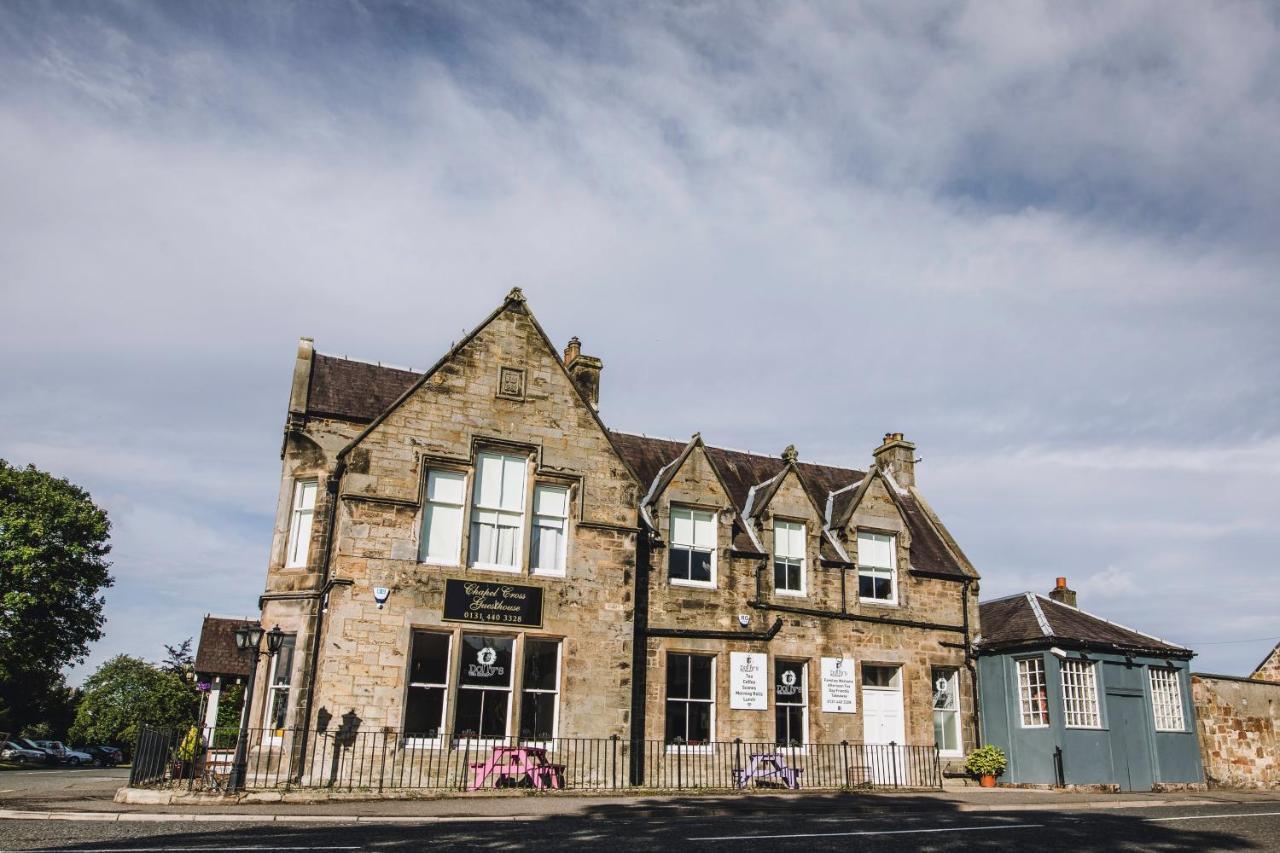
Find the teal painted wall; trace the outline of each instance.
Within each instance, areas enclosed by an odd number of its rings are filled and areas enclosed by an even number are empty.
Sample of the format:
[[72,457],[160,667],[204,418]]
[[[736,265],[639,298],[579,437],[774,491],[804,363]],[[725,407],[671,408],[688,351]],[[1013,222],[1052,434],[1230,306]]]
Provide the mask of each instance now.
[[[1056,784],[1054,750],[1061,746],[1066,784],[1119,784],[1127,788],[1133,779],[1142,787],[1147,779],[1157,783],[1203,782],[1194,706],[1191,699],[1189,667],[1187,661],[1176,661],[1183,706],[1184,730],[1180,732],[1155,732],[1148,666],[1167,667],[1171,662],[1156,658],[1136,657],[1130,666],[1123,656],[1088,652],[1088,659],[1095,662],[1101,729],[1066,728],[1064,720],[1059,658],[1045,651],[986,655],[978,660],[983,740],[1001,747],[1009,757],[1009,767],[1000,782],[1010,783]],[[1016,660],[1036,656],[1044,661],[1050,722],[1046,728],[1022,728],[1018,692]],[[1129,702],[1140,702],[1140,712],[1130,711],[1127,728],[1121,720],[1113,727],[1110,707],[1130,708]],[[1068,657],[1079,658],[1081,653],[1072,651]]]

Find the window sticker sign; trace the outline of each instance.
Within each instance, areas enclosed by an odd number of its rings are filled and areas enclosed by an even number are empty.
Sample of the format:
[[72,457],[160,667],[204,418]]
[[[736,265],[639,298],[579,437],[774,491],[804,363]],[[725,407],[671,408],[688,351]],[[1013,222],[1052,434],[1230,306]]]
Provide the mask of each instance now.
[[821,658],[821,697],[822,711],[828,713],[857,713],[856,696],[855,663],[852,658],[825,658]]
[[730,708],[740,710],[767,710],[768,705],[767,689],[768,675],[767,655],[761,653],[730,652]]

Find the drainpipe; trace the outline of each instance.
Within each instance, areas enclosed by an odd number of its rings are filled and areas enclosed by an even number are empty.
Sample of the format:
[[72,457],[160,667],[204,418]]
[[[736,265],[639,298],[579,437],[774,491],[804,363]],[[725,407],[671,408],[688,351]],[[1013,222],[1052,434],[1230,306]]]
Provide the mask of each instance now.
[[969,610],[969,600],[971,579],[965,579],[962,588],[962,597],[964,640],[965,668],[969,672],[973,706],[973,716],[974,744],[975,748],[982,745],[981,735],[980,700],[978,681],[970,629]]
[[321,577],[323,583],[321,595],[316,598],[309,666],[306,676],[307,689],[302,720],[303,724],[299,756],[306,757],[313,708],[324,615],[327,603],[327,596],[334,584],[330,582],[331,555],[335,540],[334,529],[342,478],[346,467],[345,459],[340,451],[332,476],[326,482],[329,501],[325,534],[326,540],[322,554]]

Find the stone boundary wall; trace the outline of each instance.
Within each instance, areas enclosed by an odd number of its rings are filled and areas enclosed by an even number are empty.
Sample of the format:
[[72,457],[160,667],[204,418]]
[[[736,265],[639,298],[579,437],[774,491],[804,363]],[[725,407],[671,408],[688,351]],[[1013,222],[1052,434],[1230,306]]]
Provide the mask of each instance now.
[[1211,787],[1280,789],[1280,683],[1203,674],[1192,674],[1192,689],[1198,723],[1200,744],[1206,778]]

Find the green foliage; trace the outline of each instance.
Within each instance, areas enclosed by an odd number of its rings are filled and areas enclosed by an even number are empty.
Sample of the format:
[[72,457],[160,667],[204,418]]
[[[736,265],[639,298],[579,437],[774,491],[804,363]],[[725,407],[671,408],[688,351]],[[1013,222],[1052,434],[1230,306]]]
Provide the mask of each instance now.
[[187,762],[193,761],[198,753],[202,750],[204,745],[203,740],[195,726],[191,726],[179,746],[177,752],[177,757],[181,760]]
[[90,643],[102,637],[104,599],[99,593],[112,584],[108,563],[110,525],[106,513],[94,504],[86,490],[31,466],[18,469],[0,458],[0,708],[5,714],[0,724],[12,731],[43,722],[56,729],[59,724],[48,717],[65,710],[69,697],[60,672],[67,664],[84,660]]
[[216,725],[216,729],[238,729],[243,705],[244,691],[244,684],[225,685],[220,696]]
[[992,744],[988,744],[971,751],[966,758],[965,769],[976,776],[998,776],[1003,773],[1007,766],[1007,759],[1002,750]]
[[71,729],[71,738],[78,743],[128,744],[135,740],[139,721],[162,727],[182,727],[190,724],[195,718],[196,693],[193,686],[178,675],[134,657],[119,655],[106,662],[86,680],[74,723]]

